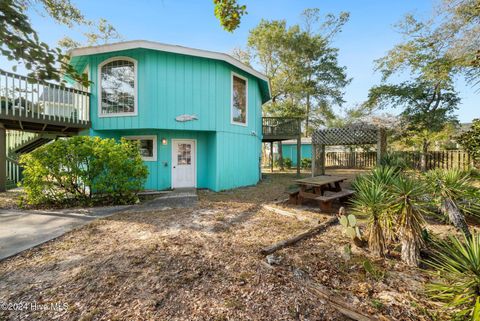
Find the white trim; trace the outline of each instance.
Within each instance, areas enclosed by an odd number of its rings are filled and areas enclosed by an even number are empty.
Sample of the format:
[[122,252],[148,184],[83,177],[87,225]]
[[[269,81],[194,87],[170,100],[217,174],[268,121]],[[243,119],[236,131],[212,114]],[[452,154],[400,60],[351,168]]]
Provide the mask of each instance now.
[[[98,95],[97,104],[97,112],[99,118],[110,117],[138,116],[138,65],[137,61],[133,58],[125,56],[116,56],[107,59],[98,64],[97,71],[97,97]],[[134,72],[135,76],[134,83],[134,112],[128,112],[114,113],[102,114],[101,101],[102,97],[101,96],[101,75],[102,71],[101,70],[103,66],[115,60],[124,60],[132,62],[134,65]]]
[[267,76],[242,63],[238,60],[227,54],[223,53],[204,50],[185,47],[176,45],[172,45],[150,41],[142,40],[134,40],[132,41],[128,41],[89,47],[76,48],[69,51],[68,54],[73,57],[78,56],[97,54],[138,48],[142,48],[162,51],[214,59],[218,60],[222,60],[230,64],[267,82],[269,81]]
[[147,161],[157,161],[157,135],[140,135],[136,136],[122,136],[127,140],[153,140],[153,156],[151,157],[143,157],[142,155],[142,160]]
[[177,187],[174,187],[173,172],[173,165],[174,161],[173,161],[175,154],[175,150],[174,146],[175,142],[183,141],[192,142],[194,143],[194,155],[195,159],[194,170],[194,184],[193,188],[197,188],[197,139],[190,139],[187,138],[183,139],[171,139],[171,188],[173,189]]
[[[230,111],[230,121],[232,125],[235,125],[247,127],[248,125],[248,100],[249,96],[248,95],[248,79],[234,72],[231,72],[231,90]],[[233,78],[234,76],[241,79],[245,80],[246,90],[246,100],[245,123],[237,122],[233,120],[233,91],[234,93],[233,84]]]

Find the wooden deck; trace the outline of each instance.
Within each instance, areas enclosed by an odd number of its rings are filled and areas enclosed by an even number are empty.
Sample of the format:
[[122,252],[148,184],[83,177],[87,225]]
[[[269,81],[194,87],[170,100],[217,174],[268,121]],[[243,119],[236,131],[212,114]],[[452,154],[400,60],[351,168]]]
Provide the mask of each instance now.
[[89,116],[89,106],[90,94],[86,92],[79,90],[41,81],[31,78],[0,70],[0,123],[6,129],[40,133],[41,132],[65,134],[75,134],[82,130],[91,127]]
[[82,130],[90,128],[91,124],[89,116],[90,93],[58,84],[50,83],[8,72],[0,69],[0,191],[5,191],[7,179],[11,180],[19,176],[19,165],[15,160],[7,158],[6,130],[13,130],[41,134],[26,141],[17,152],[28,152],[48,142],[58,136],[68,136],[75,135]]
[[299,138],[301,134],[301,123],[302,119],[294,117],[262,117],[262,142],[270,142],[286,140]]

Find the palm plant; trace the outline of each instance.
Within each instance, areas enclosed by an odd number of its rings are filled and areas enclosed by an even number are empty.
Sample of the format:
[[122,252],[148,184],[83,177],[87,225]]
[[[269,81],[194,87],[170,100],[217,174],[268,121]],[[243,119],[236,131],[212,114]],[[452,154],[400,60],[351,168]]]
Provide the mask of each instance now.
[[425,222],[423,215],[426,211],[425,203],[422,199],[424,195],[425,189],[424,185],[410,178],[400,175],[392,183],[389,190],[393,198],[390,209],[396,216],[395,224],[398,228],[399,236],[401,244],[401,258],[407,265],[418,266],[420,259],[420,250],[424,243],[422,236],[422,232]]
[[426,177],[432,192],[434,204],[440,209],[441,213],[448,217],[454,226],[461,231],[468,237],[472,236],[465,219],[465,214],[477,215],[478,205],[478,192],[472,186],[469,174],[458,169],[446,170],[437,169],[427,172]]
[[427,263],[435,269],[434,275],[441,277],[435,282],[427,285],[427,292],[435,299],[446,303],[446,307],[454,309],[453,316],[456,320],[480,320],[480,235],[477,234],[470,237],[466,237],[462,240],[452,236],[448,241],[440,242],[435,254]]
[[373,254],[380,257],[384,255],[386,245],[385,238],[383,231],[383,224],[385,220],[385,216],[390,203],[389,195],[384,185],[375,183],[370,177],[364,176],[355,181],[354,186],[356,193],[352,201],[352,209],[357,215],[367,217],[368,219],[368,226],[367,230],[369,247]]

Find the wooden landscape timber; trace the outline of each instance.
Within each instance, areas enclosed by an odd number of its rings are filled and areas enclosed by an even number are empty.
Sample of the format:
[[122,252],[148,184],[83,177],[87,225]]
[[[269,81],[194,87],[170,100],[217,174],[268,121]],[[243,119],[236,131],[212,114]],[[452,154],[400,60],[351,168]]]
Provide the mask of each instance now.
[[302,240],[309,238],[323,232],[329,228],[329,227],[338,223],[338,217],[333,217],[328,220],[296,236],[278,242],[268,247],[261,249],[260,253],[264,255],[268,255],[286,247],[291,246],[297,243]]

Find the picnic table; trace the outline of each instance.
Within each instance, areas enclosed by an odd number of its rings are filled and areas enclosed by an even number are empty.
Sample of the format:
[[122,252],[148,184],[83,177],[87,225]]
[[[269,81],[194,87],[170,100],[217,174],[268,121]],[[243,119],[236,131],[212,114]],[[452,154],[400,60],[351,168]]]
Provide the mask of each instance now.
[[317,176],[294,180],[295,183],[299,186],[298,190],[294,191],[290,194],[290,199],[291,203],[302,204],[304,200],[308,199],[317,201],[319,204],[321,209],[327,211],[331,210],[331,207],[334,200],[339,199],[343,199],[353,194],[353,190],[343,189],[340,184],[347,179],[346,177],[327,175]]

